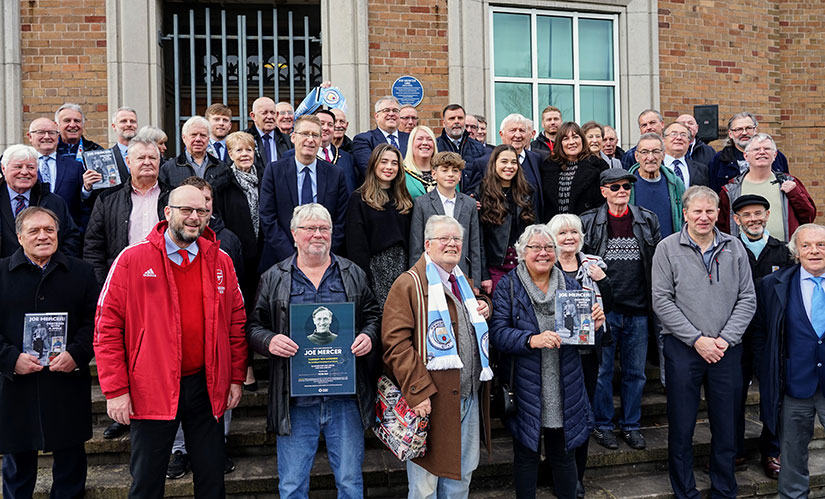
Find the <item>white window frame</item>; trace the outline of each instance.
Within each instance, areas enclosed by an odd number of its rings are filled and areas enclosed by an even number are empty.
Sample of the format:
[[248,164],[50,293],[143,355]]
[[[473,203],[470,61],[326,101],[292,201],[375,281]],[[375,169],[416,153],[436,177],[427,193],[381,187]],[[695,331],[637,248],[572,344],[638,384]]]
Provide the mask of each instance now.
[[[491,6],[489,10],[490,81],[489,94],[491,106],[491,125],[496,126],[498,119],[496,115],[495,83],[530,83],[532,90],[532,117],[538,133],[542,133],[540,110],[547,106],[538,102],[538,84],[574,85],[574,117],[564,117],[566,121],[578,121],[580,114],[580,90],[582,86],[614,87],[614,128],[618,136],[622,136],[622,130],[619,46],[619,14],[610,14],[530,8],[495,7]],[[530,14],[531,34],[531,78],[495,76],[494,21],[495,13]],[[537,64],[537,19],[538,15],[572,18],[573,56],[573,79],[539,78]],[[581,80],[579,72],[579,19],[599,19],[612,21],[613,33],[613,80]]]

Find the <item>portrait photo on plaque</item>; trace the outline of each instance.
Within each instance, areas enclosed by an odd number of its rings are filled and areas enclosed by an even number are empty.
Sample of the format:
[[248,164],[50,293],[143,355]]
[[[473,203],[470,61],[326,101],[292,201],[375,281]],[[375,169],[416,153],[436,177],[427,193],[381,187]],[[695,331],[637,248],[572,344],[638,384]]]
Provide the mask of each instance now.
[[355,355],[350,351],[355,335],[354,325],[355,321],[354,302],[346,303],[326,303],[294,304],[290,305],[290,338],[298,344],[298,351],[290,360],[290,380],[291,396],[348,395],[355,393]]
[[555,297],[556,308],[555,312],[556,332],[561,338],[562,344],[577,345],[595,345],[595,332],[593,327],[592,308],[595,298],[594,292],[586,290],[557,290]]

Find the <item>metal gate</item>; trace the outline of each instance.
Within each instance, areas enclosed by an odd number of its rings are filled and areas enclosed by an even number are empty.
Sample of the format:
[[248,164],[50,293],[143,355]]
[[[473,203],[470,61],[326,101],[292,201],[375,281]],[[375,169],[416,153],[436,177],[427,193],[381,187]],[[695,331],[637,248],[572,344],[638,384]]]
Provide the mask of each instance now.
[[206,108],[215,102],[221,102],[233,108],[233,120],[241,131],[249,126],[248,112],[254,99],[266,95],[277,101],[288,101],[295,107],[310,90],[322,82],[321,67],[320,5],[294,6],[287,8],[257,8],[246,6],[218,10],[207,7],[196,9],[166,4],[166,33],[160,36],[164,52],[166,109],[172,107],[173,113],[167,113],[165,123],[174,130],[176,154],[181,150],[180,126],[192,116],[203,113]]

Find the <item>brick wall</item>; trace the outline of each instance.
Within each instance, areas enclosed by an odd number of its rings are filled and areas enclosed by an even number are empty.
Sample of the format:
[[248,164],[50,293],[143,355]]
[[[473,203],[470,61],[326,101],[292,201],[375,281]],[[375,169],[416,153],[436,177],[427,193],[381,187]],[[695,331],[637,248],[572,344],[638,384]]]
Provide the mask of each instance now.
[[[825,40],[825,5],[820,0],[718,1],[685,2],[681,0],[659,0],[661,107],[667,119],[672,119],[684,112],[691,112],[695,104],[718,104],[722,135],[730,115],[745,110],[753,112],[760,121],[760,131],[772,134],[789,161],[791,172],[804,182],[818,206],[818,220],[822,221],[825,204],[825,182],[819,180],[825,171],[822,166],[822,148],[825,143],[825,95],[821,83],[825,77],[825,53],[821,48]],[[724,140],[712,143],[718,150],[724,145]]]
[[30,121],[40,116],[53,116],[55,110],[64,102],[75,102],[83,107],[86,118],[86,136],[102,145],[107,145],[107,90],[105,0],[21,0],[23,130],[27,132]]
[[[370,111],[377,98],[391,94],[392,83],[400,76],[411,75],[419,79],[424,87],[424,99],[417,109],[421,124],[440,129],[441,110],[449,103],[448,79],[447,10],[446,0],[368,0],[370,85]],[[374,127],[374,119],[370,120]]]

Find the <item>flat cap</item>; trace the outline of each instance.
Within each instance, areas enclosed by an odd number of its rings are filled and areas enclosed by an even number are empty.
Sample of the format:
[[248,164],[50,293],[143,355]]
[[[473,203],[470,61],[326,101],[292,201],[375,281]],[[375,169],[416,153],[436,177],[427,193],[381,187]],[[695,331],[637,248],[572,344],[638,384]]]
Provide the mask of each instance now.
[[601,172],[600,177],[600,185],[610,184],[622,180],[628,180],[634,183],[637,179],[635,175],[620,167],[612,167],[614,168],[609,168]]
[[770,208],[770,204],[768,200],[764,197],[759,195],[753,194],[747,194],[738,197],[732,204],[732,209],[734,213],[738,212],[742,207],[750,205],[763,205],[768,211]]

